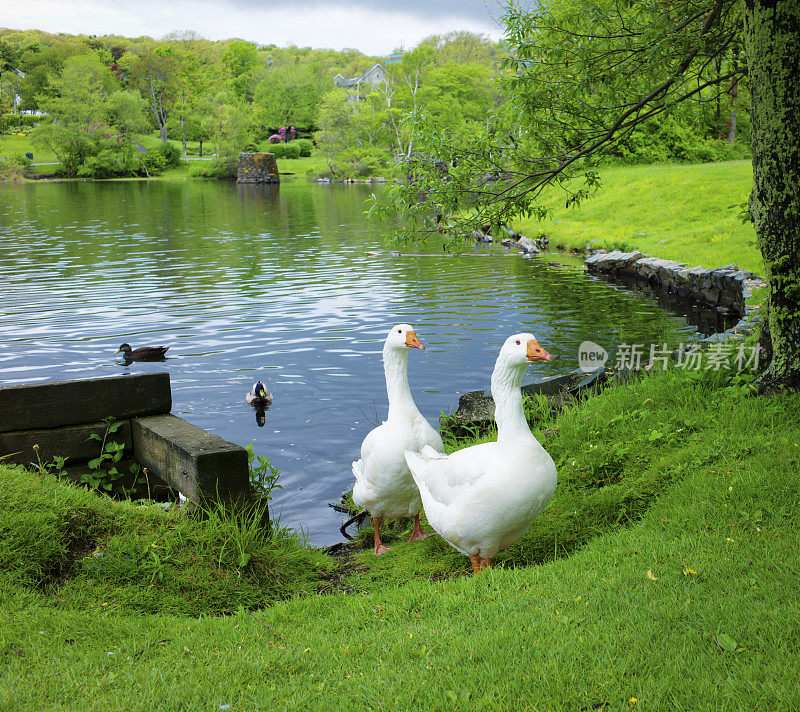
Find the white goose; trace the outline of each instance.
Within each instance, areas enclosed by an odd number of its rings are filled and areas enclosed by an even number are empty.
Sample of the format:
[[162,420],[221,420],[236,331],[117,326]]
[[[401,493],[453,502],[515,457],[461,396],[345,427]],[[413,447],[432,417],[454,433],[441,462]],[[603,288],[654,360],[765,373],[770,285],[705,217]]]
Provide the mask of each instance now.
[[409,541],[421,540],[433,534],[421,531],[419,520],[421,504],[420,495],[409,471],[404,455],[405,450],[420,450],[426,446],[433,452],[442,452],[444,448],[440,437],[418,410],[411,395],[407,374],[408,348],[425,349],[410,324],[398,324],[389,331],[383,349],[383,359],[389,406],[387,420],[367,434],[361,446],[361,459],[353,463],[352,469],[356,482],[353,492],[353,503],[368,510],[373,517],[374,537],[374,554],[379,555],[389,550],[381,541],[379,528],[382,518],[414,516],[414,527]]
[[489,565],[496,552],[512,545],[524,536],[534,519],[549,501],[556,487],[557,477],[554,461],[532,434],[525,418],[522,404],[521,381],[530,361],[553,359],[529,332],[509,337],[501,349],[491,379],[498,433],[497,441],[466,448],[445,456],[428,447],[419,452],[408,449],[404,455],[420,492],[428,520],[436,531],[456,549],[470,557],[475,574]]

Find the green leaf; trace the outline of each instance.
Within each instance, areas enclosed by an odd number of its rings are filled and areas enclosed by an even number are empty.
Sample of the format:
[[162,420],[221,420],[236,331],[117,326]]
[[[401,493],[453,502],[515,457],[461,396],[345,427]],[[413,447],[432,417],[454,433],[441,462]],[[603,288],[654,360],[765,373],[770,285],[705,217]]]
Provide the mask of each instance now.
[[98,434],[94,433],[93,433],[88,436],[89,441],[90,440],[94,440],[101,441],[102,439]]
[[238,563],[240,568],[245,568],[251,559],[251,554],[247,553],[243,553],[239,555]]
[[88,465],[90,469],[94,470],[98,469],[103,459],[102,457],[98,457],[93,459],[89,461]]
[[724,633],[721,633],[716,635],[715,639],[718,646],[724,650],[728,652],[735,652],[737,647],[737,642],[733,638],[728,635]]

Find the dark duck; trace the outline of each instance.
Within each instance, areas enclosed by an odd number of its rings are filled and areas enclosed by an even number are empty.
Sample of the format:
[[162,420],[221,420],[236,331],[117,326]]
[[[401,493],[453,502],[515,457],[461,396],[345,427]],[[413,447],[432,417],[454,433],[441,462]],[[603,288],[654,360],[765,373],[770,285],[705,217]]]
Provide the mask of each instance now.
[[123,343],[119,348],[116,353],[123,353],[123,358],[127,361],[160,361],[165,359],[165,355],[169,348],[161,346],[155,347],[141,347],[134,350],[128,343]]

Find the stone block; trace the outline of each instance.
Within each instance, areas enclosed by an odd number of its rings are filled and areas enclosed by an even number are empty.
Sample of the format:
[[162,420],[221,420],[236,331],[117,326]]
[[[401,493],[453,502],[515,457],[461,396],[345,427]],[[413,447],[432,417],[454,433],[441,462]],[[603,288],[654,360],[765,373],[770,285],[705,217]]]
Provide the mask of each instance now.
[[61,426],[96,422],[110,416],[120,419],[127,419],[135,416],[168,413],[171,409],[171,397],[169,373],[153,373],[80,380],[0,387],[0,432],[60,427]]
[[519,249],[530,254],[539,254],[540,251],[535,242],[532,238],[526,237],[521,237],[516,244]]
[[207,499],[229,500],[248,496],[251,492],[247,454],[245,449],[197,427],[173,415],[160,415],[132,420],[132,431],[135,460],[191,500],[197,502]]
[[[26,465],[51,462],[55,455],[68,458],[67,465],[89,461],[99,455],[103,437],[106,432],[107,424],[103,422],[96,422],[55,428],[0,432],[0,457],[13,454],[2,462]],[[133,451],[130,421],[124,420],[116,432],[108,436],[108,440],[125,445],[124,456],[131,456]],[[92,434],[98,435],[101,440],[89,439]],[[38,457],[33,448],[34,444],[39,446]]]
[[237,183],[279,183],[280,181],[276,157],[271,153],[241,153],[238,160]]
[[[565,375],[550,377],[522,386],[523,396],[533,397],[537,395],[552,397],[564,391],[574,394],[584,389],[599,383],[604,377],[604,370],[600,368],[593,372],[574,371]],[[488,422],[494,420],[495,406],[490,390],[467,392],[460,397],[458,407],[455,414],[456,422],[460,425]]]

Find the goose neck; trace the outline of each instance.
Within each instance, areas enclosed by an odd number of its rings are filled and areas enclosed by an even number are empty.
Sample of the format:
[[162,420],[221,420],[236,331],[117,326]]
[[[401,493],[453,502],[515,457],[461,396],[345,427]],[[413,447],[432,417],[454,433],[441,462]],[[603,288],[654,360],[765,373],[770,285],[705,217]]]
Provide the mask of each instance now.
[[384,368],[389,406],[388,419],[413,414],[417,412],[411,393],[407,373],[408,351],[404,349],[400,350],[386,347],[383,352]]
[[495,418],[498,429],[498,442],[502,442],[522,438],[529,439],[533,437],[524,414],[521,384],[527,364],[517,365],[508,363],[498,360],[491,381],[491,390],[495,405]]

